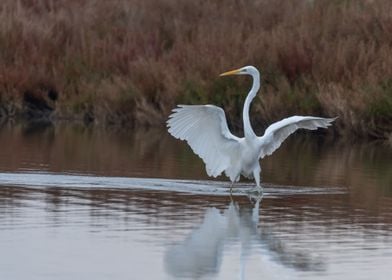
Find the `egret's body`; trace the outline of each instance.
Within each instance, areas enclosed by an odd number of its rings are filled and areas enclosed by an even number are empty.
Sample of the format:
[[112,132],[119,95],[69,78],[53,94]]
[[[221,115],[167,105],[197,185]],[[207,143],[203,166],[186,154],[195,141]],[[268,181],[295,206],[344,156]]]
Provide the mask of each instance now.
[[169,133],[175,137],[182,140],[186,140],[194,152],[201,157],[206,165],[207,174],[214,177],[218,176],[223,172],[229,177],[232,183],[239,181],[241,175],[250,178],[254,178],[256,183],[256,188],[261,191],[260,180],[260,170],[259,160],[268,155],[272,154],[288,136],[300,128],[314,130],[320,127],[324,128],[328,127],[335,118],[324,118],[308,116],[293,116],[272,124],[266,130],[263,136],[259,137],[255,134],[250,123],[249,114],[250,105],[260,86],[260,76],[258,70],[252,66],[248,66],[221,74],[221,76],[232,75],[251,75],[253,78],[253,85],[245,101],[243,111],[243,117],[244,137],[240,138],[235,136],[229,131],[226,119],[225,114],[222,108],[212,105],[179,105],[174,109],[167,122]]

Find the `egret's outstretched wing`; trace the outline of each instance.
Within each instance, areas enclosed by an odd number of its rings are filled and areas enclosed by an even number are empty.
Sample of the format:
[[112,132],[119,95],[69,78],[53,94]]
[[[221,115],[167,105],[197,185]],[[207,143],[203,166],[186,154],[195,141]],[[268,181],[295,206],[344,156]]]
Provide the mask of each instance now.
[[326,128],[337,118],[326,118],[307,116],[291,116],[293,117],[286,118],[280,121],[274,123],[267,128],[263,136],[258,138],[261,144],[260,158],[264,158],[264,156],[272,154],[276,149],[278,149],[284,140],[298,129],[303,129],[314,130],[318,128]]
[[167,122],[168,130],[170,134],[179,139],[186,140],[194,152],[201,157],[206,165],[206,169],[209,176],[215,177],[219,175],[230,166],[230,162],[233,157],[237,155],[239,143],[239,138],[231,134],[228,127],[224,111],[219,107],[212,105],[179,105],[174,109]]

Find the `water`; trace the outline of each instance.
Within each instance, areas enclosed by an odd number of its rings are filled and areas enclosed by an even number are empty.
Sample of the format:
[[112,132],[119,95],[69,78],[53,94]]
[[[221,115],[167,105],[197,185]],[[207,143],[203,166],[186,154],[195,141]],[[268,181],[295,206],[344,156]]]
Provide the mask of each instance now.
[[389,279],[392,259],[392,149],[383,143],[345,143],[317,135],[295,135],[272,156],[262,161],[262,174],[265,190],[264,198],[248,197],[245,193],[253,182],[245,181],[238,185],[234,197],[228,196],[228,184],[223,177],[212,181],[205,174],[203,163],[184,145],[169,137],[163,130],[126,130],[88,128],[81,126],[31,127],[23,125],[7,125],[0,128],[0,249],[0,279],[260,279]]

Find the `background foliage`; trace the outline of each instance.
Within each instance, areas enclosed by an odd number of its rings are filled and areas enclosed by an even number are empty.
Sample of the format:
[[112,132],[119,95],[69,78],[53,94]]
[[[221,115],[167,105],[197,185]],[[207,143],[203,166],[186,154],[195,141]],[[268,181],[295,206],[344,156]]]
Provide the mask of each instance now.
[[254,125],[261,129],[271,122],[292,114],[331,116],[340,116],[334,128],[338,133],[383,138],[392,137],[392,3],[388,0],[359,0],[355,1],[333,0],[217,0],[213,1],[149,0],[89,0],[3,0],[0,5],[0,117],[10,118],[22,115],[28,118],[81,119],[90,122],[126,125],[163,125],[170,111],[177,103],[213,103],[224,107],[232,127],[241,127],[240,119],[243,101],[250,85],[250,79],[241,77],[219,78],[218,73],[251,64],[262,70],[262,93],[258,95],[252,107],[252,118]]

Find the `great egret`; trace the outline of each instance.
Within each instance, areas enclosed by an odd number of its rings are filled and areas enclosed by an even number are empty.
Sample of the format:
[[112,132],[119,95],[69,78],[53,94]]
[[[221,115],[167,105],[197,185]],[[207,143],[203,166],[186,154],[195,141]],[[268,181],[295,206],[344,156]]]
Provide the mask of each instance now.
[[246,97],[243,109],[243,116],[244,138],[240,138],[233,135],[229,130],[224,112],[222,108],[212,105],[180,105],[172,111],[167,123],[169,133],[177,139],[186,140],[192,149],[204,162],[206,166],[206,171],[209,176],[217,177],[223,172],[231,179],[230,191],[231,193],[234,182],[238,182],[241,175],[250,179],[254,178],[256,183],[256,191],[263,192],[260,183],[260,169],[259,160],[267,155],[271,155],[282,143],[287,137],[298,129],[305,129],[314,130],[318,128],[327,128],[336,118],[325,118],[309,116],[293,116],[274,123],[267,128],[263,136],[258,137],[253,130],[249,118],[249,111],[250,105],[260,87],[260,75],[258,70],[252,66],[246,66],[241,68],[223,73],[219,76],[236,75],[251,75],[253,79],[253,84],[250,91]]

